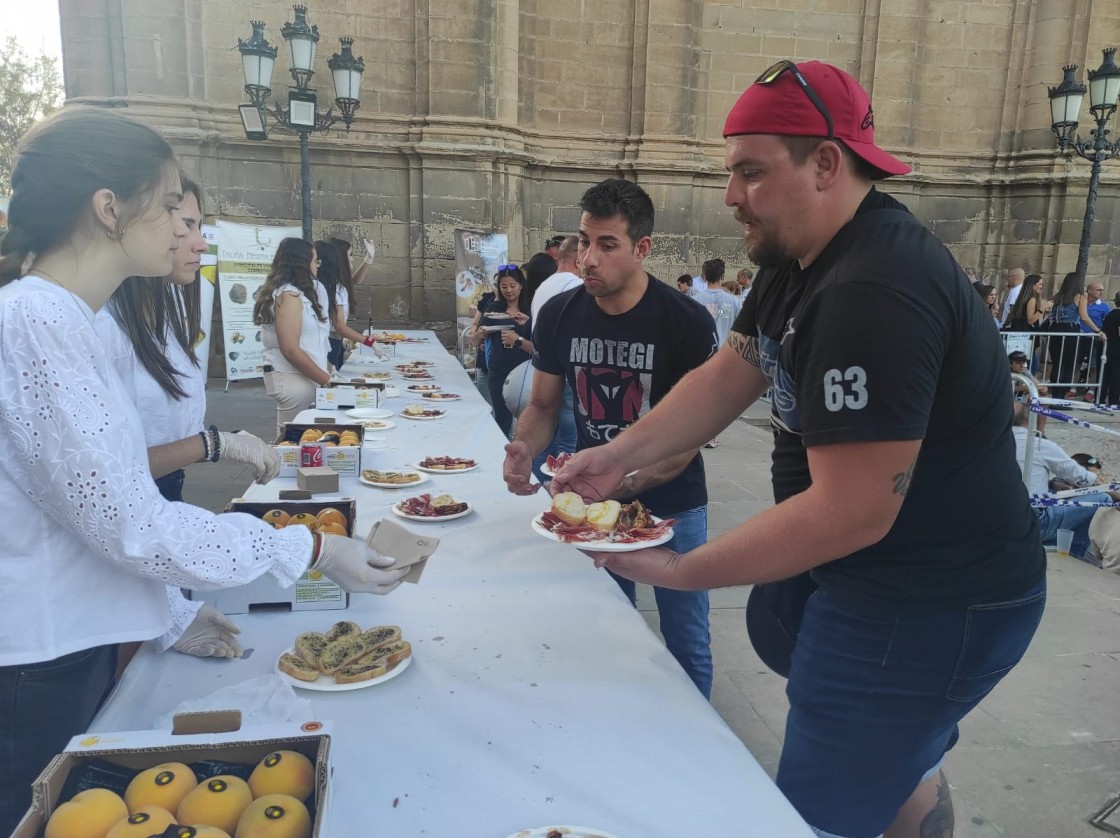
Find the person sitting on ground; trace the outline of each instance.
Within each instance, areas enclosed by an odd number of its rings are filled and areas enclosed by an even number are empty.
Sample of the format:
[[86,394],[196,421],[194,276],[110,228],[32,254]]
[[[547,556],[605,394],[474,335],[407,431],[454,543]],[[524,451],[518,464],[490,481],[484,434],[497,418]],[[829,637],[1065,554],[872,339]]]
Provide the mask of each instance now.
[[[1048,494],[1051,477],[1061,478],[1075,488],[1083,488],[1104,483],[1104,478],[1077,463],[1056,444],[1036,434],[1033,450],[1030,475],[1027,484],[1031,496]],[[1048,547],[1055,547],[1058,529],[1072,530],[1074,535],[1070,555],[1086,561],[1085,555],[1090,543],[1089,527],[1097,508],[1093,506],[1051,505],[1036,508],[1043,544]],[[1013,433],[1016,445],[1016,457],[1021,470],[1024,465],[1029,407],[1023,403],[1015,403]],[[1076,496],[1080,503],[1109,504],[1120,498],[1120,494],[1102,491]]]
[[[1028,356],[1022,350],[1016,350],[1009,353],[1008,358],[1011,373],[1018,373],[1031,379],[1035,384],[1040,397],[1049,396],[1049,389],[1038,382],[1028,368]],[[1012,379],[1013,390],[1016,401],[1028,402],[1030,398],[1030,392],[1028,387],[1017,380]],[[1037,418],[1037,431],[1044,436],[1047,421],[1047,417],[1040,414]]]
[[[1086,560],[1114,574],[1120,574],[1120,509],[1113,507],[1101,507],[1096,510],[1088,529],[1090,544],[1085,556]],[[1071,457],[1077,463],[1095,474],[1100,475],[1104,465],[1097,457],[1084,453],[1077,453]]]

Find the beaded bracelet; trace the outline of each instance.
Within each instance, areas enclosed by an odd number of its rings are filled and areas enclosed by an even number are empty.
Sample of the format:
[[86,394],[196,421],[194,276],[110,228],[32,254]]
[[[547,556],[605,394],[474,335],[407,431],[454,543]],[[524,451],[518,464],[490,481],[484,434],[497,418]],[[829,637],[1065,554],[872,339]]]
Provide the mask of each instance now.
[[221,457],[221,444],[219,432],[215,425],[211,425],[208,430],[211,441],[213,445],[213,449],[209,459],[210,463],[215,463],[219,461]]
[[211,458],[212,452],[209,434],[205,431],[198,434],[201,437],[204,449],[204,454],[200,462],[212,461]]

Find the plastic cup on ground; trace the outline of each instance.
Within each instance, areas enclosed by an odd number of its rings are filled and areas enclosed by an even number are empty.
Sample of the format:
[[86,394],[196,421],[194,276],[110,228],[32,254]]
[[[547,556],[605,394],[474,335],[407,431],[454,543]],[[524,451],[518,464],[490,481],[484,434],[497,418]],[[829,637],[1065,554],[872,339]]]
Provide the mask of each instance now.
[[1074,535],[1073,530],[1065,529],[1058,529],[1056,534],[1057,552],[1058,556],[1069,557]]

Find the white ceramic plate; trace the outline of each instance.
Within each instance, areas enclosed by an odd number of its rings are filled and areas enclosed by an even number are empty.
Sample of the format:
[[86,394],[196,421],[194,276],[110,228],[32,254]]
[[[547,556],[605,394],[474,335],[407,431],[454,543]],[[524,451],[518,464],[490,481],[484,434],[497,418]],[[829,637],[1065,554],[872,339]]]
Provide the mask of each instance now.
[[460,400],[461,396],[459,394],[449,393],[444,393],[440,391],[428,393],[421,393],[420,397],[425,400],[432,401],[453,401]]
[[[590,550],[600,552],[631,552],[661,545],[671,540],[674,534],[672,528],[657,538],[646,541],[627,543],[612,542],[605,539],[596,541],[562,542],[558,536],[545,527],[541,521],[542,516],[538,515],[531,523],[532,530],[550,540],[565,544],[581,550]],[[661,519],[653,516],[654,522],[659,523]]]
[[506,323],[508,324],[492,325],[485,325],[480,327],[482,331],[489,333],[508,330],[516,328],[514,323]]
[[615,834],[592,828],[576,826],[552,825],[523,830],[512,834],[506,838],[547,838],[550,832],[559,832],[563,838],[619,838]]
[[463,517],[474,511],[468,502],[467,508],[460,512],[444,516],[426,516],[414,515],[403,512],[399,509],[399,504],[395,504],[391,507],[391,511],[398,516],[409,520],[421,522],[441,522],[448,521]]
[[475,470],[479,468],[479,464],[476,460],[474,465],[469,467],[456,469],[433,469],[422,466],[418,463],[413,465],[414,468],[422,472],[433,474],[457,474]]
[[360,482],[364,484],[379,488],[392,489],[399,489],[410,488],[427,482],[431,479],[419,470],[411,467],[404,467],[392,469],[375,469],[376,471],[391,472],[409,472],[417,475],[419,479],[409,483],[387,483],[377,482],[370,480],[365,477],[363,472],[370,469],[363,469],[359,474]]
[[395,423],[385,419],[371,419],[369,420],[364,420],[363,425],[367,431],[380,431],[390,429],[395,427]]
[[375,371],[371,372],[365,373],[361,377],[370,382],[381,382],[389,380],[393,377],[393,374],[387,371]]
[[437,392],[442,389],[440,385],[436,384],[410,384],[405,389],[410,392],[414,393]]
[[446,411],[440,411],[439,415],[432,416],[416,415],[411,415],[407,414],[402,411],[399,415],[403,418],[418,421],[428,421],[440,419],[446,415]]
[[495,312],[488,312],[483,316],[488,319],[495,319],[493,320],[505,319],[512,320],[514,316],[507,313]]
[[385,409],[373,408],[354,408],[345,411],[345,415],[352,418],[362,420],[387,419],[393,416],[393,411]]
[[[313,682],[302,681],[292,677],[279,669],[279,657],[273,669],[279,676],[293,687],[312,691],[337,692],[361,689],[377,685],[396,677],[411,666],[413,657],[410,655],[383,675],[364,681],[348,684],[338,684],[334,682],[333,676],[321,674],[318,680]],[[294,648],[287,648],[285,652],[294,654]]]

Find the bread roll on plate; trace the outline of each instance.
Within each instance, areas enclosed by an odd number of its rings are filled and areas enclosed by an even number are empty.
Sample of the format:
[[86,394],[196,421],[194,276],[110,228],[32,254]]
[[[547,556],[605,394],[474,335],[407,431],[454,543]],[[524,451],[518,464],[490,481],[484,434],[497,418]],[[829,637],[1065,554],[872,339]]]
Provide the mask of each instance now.
[[617,500],[607,500],[602,502],[592,503],[586,507],[586,521],[594,529],[605,532],[610,532],[614,530],[619,518],[621,506]]
[[551,510],[554,515],[566,524],[577,526],[585,523],[587,518],[586,508],[582,498],[579,494],[572,492],[563,492],[556,495],[552,500]]

